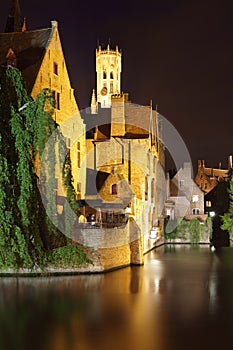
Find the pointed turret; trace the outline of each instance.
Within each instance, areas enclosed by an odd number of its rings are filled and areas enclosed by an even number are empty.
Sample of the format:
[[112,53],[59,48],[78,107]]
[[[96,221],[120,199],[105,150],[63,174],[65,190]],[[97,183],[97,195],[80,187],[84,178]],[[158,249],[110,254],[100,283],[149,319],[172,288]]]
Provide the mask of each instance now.
[[8,16],[5,31],[6,33],[13,32],[22,32],[22,27],[23,25],[21,12],[19,2],[19,0],[12,0],[12,3],[9,15]]
[[27,29],[26,20],[25,16],[24,19],[22,27],[22,32],[25,32]]
[[95,94],[95,90],[93,89],[92,93],[91,104],[91,114],[97,114],[98,112],[98,108]]

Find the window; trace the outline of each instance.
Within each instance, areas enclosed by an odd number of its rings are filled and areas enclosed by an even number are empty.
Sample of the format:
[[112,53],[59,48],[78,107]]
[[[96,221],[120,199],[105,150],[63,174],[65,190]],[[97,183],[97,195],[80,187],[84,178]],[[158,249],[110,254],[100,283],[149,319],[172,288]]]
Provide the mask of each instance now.
[[195,215],[199,215],[200,211],[198,208],[194,208],[192,211],[192,214]]
[[114,79],[113,72],[111,70],[110,75],[110,79]]
[[117,184],[113,184],[112,187],[112,195],[117,195]]
[[59,111],[60,109],[60,93],[57,92],[56,101],[56,107]]
[[211,205],[211,201],[206,201],[206,207],[209,207],[210,209]]
[[110,93],[113,93],[113,82],[110,82]]
[[53,71],[55,75],[58,75],[58,64],[54,62]]
[[80,147],[80,143],[78,140],[77,145],[77,167],[80,168],[81,166],[81,156]]
[[181,180],[179,181],[180,189],[182,189],[184,188],[184,180]]
[[145,180],[145,200],[149,199],[148,198],[148,179],[146,175]]
[[69,137],[65,137],[65,142],[68,149],[70,149],[71,145],[71,139]]
[[103,79],[106,79],[107,77],[106,71],[104,71],[103,74]]
[[56,91],[53,91],[54,103],[54,107],[59,110],[60,110],[60,93]]
[[192,199],[193,204],[194,202],[198,202],[199,198],[199,196],[198,195],[194,195],[193,194]]
[[81,183],[79,182],[77,182],[77,192],[80,193],[81,191]]

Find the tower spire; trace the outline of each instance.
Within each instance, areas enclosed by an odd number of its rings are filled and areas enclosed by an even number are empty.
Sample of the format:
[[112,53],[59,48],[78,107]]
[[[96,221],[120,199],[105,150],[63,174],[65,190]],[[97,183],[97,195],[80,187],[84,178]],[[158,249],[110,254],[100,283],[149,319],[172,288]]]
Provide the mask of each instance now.
[[11,9],[10,7],[10,12],[7,19],[5,30],[6,33],[13,32],[21,32],[22,30],[22,25],[23,25],[22,21],[21,8],[20,10],[19,0],[12,0]]
[[97,108],[98,110],[97,103],[95,95],[95,91],[94,88],[92,92],[91,105],[91,114],[96,114],[98,113]]

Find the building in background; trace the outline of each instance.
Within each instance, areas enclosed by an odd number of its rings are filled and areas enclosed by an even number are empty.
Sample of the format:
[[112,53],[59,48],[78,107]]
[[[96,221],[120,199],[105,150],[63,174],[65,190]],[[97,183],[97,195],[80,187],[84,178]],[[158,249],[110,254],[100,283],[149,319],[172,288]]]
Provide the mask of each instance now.
[[[18,0],[13,0],[12,4],[6,25],[5,32],[0,34],[0,64],[9,68],[18,68],[21,72],[28,92],[34,99],[44,88],[48,88],[53,92],[55,101],[55,108],[53,118],[59,126],[65,138],[67,147],[70,149],[70,155],[72,163],[72,169],[74,181],[74,186],[80,199],[84,195],[86,174],[85,173],[85,166],[81,167],[82,160],[85,160],[85,126],[81,117],[79,111],[74,95],[74,91],[70,82],[59,34],[58,23],[52,20],[50,28],[46,28],[34,30],[27,30],[26,21],[22,19],[20,7]],[[62,187],[62,182],[58,171],[57,173],[56,187],[54,190],[57,197],[57,204],[61,213],[64,200],[64,193]]]
[[81,112],[86,125],[86,157],[87,173],[85,205],[86,215],[96,215],[96,227],[119,227],[125,224],[128,218],[134,221],[139,235],[144,237],[144,248],[147,245],[151,232],[157,230],[158,236],[162,233],[163,221],[163,207],[165,199],[164,172],[164,147],[162,139],[161,122],[159,113],[152,108],[152,103],[148,106],[142,106],[132,103],[129,99],[128,93],[121,93],[121,53],[117,48],[113,49],[108,45],[106,50],[99,47],[96,51],[96,67],[97,75],[96,84],[97,98],[94,89],[92,93],[91,107]]
[[207,217],[204,212],[204,193],[198,186],[193,179],[192,172],[191,163],[184,163],[183,167],[170,179],[169,175],[167,175],[167,198],[165,206],[165,216],[172,220],[182,218],[189,220],[196,217],[201,221],[205,221]]
[[222,168],[220,163],[218,168],[206,167],[204,160],[198,160],[198,166],[197,173],[195,177],[195,182],[199,187],[205,194],[205,211],[208,215],[213,217],[217,213],[222,215],[227,208],[228,204],[227,195],[227,185],[229,181],[232,174],[232,157],[230,154],[228,157],[228,165],[226,169]]

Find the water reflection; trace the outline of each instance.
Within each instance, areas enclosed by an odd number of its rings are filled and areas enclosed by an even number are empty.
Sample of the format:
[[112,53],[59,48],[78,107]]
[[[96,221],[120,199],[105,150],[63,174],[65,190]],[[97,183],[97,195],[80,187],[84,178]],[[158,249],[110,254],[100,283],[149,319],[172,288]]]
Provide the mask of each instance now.
[[145,257],[145,265],[141,267],[131,267],[104,274],[74,276],[70,277],[36,278],[0,278],[0,328],[1,350],[21,349],[25,350],[33,348],[37,350],[70,350],[117,349],[154,350],[211,349],[216,349],[227,344],[230,337],[230,330],[233,314],[232,249],[228,247],[212,253],[208,246],[190,246],[186,245],[174,246],[170,245],[153,251]]

